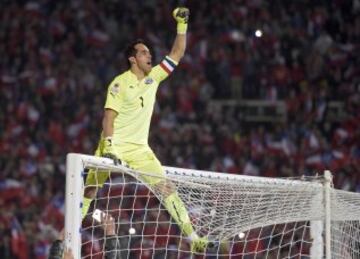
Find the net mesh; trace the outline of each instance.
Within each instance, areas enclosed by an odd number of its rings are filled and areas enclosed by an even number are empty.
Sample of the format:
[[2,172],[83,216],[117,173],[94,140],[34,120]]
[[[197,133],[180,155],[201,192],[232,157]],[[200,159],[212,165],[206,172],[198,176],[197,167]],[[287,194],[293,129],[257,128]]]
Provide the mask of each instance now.
[[[163,201],[167,194],[164,188],[154,188],[141,181],[141,173],[129,169],[84,163],[85,168],[94,168],[100,172],[109,174],[109,179],[102,188],[99,188],[97,197],[83,222],[82,231],[82,258],[103,258],[105,253],[115,252],[119,258],[324,258],[323,222],[324,214],[322,178],[276,179],[253,177],[244,177],[167,167],[165,182],[173,186],[186,206],[194,228],[199,236],[207,236],[213,243],[204,253],[193,254],[190,250],[190,240],[184,236],[163,205]],[[331,198],[332,220],[331,227],[332,258],[360,258],[359,245],[360,194],[331,189]],[[104,231],[104,226],[96,221],[91,216],[95,207],[115,217],[116,241],[112,248],[105,247],[108,237]]]

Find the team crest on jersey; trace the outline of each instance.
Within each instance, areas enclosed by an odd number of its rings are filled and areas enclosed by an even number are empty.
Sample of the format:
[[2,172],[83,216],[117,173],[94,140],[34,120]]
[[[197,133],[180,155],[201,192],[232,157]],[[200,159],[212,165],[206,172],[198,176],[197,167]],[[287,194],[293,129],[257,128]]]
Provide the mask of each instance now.
[[145,84],[152,84],[153,83],[153,79],[149,77],[145,79]]
[[110,88],[110,92],[115,95],[118,93],[119,93],[120,89],[120,87],[118,83],[116,83]]

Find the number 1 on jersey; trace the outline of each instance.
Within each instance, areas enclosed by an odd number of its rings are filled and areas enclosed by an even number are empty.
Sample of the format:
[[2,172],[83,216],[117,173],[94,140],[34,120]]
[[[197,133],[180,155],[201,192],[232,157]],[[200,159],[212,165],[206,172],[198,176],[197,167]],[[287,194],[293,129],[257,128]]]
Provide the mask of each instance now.
[[144,107],[144,100],[142,96],[139,97],[141,101],[141,106]]

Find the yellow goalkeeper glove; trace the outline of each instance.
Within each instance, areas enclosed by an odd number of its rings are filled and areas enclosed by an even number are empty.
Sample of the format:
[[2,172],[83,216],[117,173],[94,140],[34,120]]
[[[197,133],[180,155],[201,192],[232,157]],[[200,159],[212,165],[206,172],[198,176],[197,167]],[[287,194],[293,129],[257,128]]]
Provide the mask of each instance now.
[[105,136],[103,149],[102,156],[103,157],[109,158],[113,160],[115,165],[121,165],[122,163],[120,159],[119,158],[118,159],[114,150],[113,142],[112,141],[112,137],[106,137]]
[[188,25],[188,21],[190,13],[189,9],[184,7],[177,7],[173,12],[173,16],[177,23],[177,33],[180,34],[186,34],[187,29]]

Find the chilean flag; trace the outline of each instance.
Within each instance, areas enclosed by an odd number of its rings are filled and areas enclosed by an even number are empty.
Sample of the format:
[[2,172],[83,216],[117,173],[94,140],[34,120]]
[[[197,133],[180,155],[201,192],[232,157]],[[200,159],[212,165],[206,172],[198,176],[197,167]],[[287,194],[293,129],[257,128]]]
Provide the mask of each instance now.
[[28,248],[26,238],[23,232],[20,224],[17,219],[17,218],[14,217],[11,222],[11,249],[12,253],[15,257],[13,258],[22,259],[28,259],[29,257]]
[[108,42],[110,41],[110,37],[105,31],[97,30],[93,30],[95,31],[90,31],[87,36],[87,42],[91,45],[95,47],[100,48],[105,47]]

